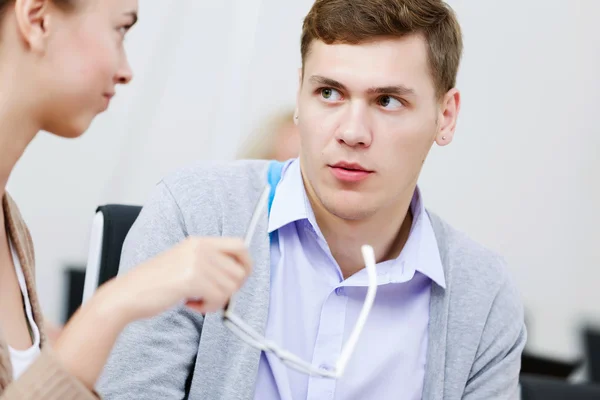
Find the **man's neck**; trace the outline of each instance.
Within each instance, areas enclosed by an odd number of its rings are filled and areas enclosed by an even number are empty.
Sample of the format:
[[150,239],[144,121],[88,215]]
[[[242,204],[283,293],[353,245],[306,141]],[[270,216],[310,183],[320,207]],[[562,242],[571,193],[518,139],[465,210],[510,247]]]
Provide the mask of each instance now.
[[399,256],[408,238],[412,225],[413,216],[410,210],[410,205],[415,188],[407,192],[405,198],[398,202],[392,207],[380,210],[375,214],[360,220],[345,220],[334,215],[325,209],[309,186],[305,184],[307,195],[311,204],[317,223],[325,239],[334,258],[338,264],[344,277],[347,278],[365,267],[361,251],[361,245],[368,244],[373,247],[377,262],[393,259]]

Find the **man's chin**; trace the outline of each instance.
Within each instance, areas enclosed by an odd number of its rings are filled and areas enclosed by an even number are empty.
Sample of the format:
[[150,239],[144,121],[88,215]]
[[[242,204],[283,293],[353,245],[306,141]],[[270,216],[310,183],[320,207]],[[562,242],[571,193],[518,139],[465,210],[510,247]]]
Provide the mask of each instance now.
[[367,218],[373,214],[373,207],[363,194],[355,193],[350,194],[346,193],[347,194],[342,193],[333,197],[330,201],[325,201],[324,204],[326,210],[331,214],[341,219],[351,221],[358,221]]

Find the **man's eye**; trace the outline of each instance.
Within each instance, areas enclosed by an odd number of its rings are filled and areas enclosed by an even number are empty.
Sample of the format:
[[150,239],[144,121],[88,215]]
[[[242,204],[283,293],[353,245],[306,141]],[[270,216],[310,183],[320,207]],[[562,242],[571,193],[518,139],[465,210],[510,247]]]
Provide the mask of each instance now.
[[381,96],[378,100],[379,105],[385,108],[390,110],[394,110],[402,107],[403,105],[400,101],[393,97],[389,96]]
[[324,88],[320,89],[320,94],[323,99],[330,101],[339,101],[342,97],[340,93],[336,90],[332,88]]

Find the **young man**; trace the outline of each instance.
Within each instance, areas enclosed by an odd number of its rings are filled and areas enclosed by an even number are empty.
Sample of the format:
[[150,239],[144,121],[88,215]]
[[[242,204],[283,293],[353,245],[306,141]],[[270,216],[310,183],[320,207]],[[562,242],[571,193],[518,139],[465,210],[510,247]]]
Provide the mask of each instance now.
[[[338,380],[297,371],[270,352],[263,352],[243,341],[223,324],[222,313],[202,315],[181,307],[163,315],[130,326],[119,341],[98,388],[107,399],[267,399],[516,399],[521,355],[526,339],[522,304],[500,258],[455,230],[427,210],[416,182],[431,145],[445,146],[451,143],[460,106],[460,94],[454,87],[462,49],[461,31],[454,14],[442,0],[317,0],[304,21],[301,44],[302,64],[295,119],[301,136],[301,157],[285,164],[269,211],[263,211],[250,247],[255,269],[235,299],[235,314],[262,336],[323,371],[335,364],[362,308],[369,281],[360,246],[371,244],[377,263],[377,296],[344,374]],[[220,165],[185,168],[161,182],[126,239],[121,270],[126,270],[189,236],[244,236],[254,208],[267,182],[267,162],[243,161]]]

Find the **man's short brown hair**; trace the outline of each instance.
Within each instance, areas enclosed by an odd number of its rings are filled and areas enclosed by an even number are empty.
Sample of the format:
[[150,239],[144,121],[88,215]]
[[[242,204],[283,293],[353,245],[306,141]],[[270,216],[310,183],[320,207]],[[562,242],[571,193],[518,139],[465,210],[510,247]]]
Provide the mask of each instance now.
[[461,29],[454,12],[443,0],[317,0],[304,20],[301,41],[302,68],[310,51],[310,44],[316,39],[328,44],[342,43],[357,44],[378,38],[393,37],[403,37],[414,34],[423,36],[428,45],[428,60],[438,97],[440,97],[455,86],[463,47]]

